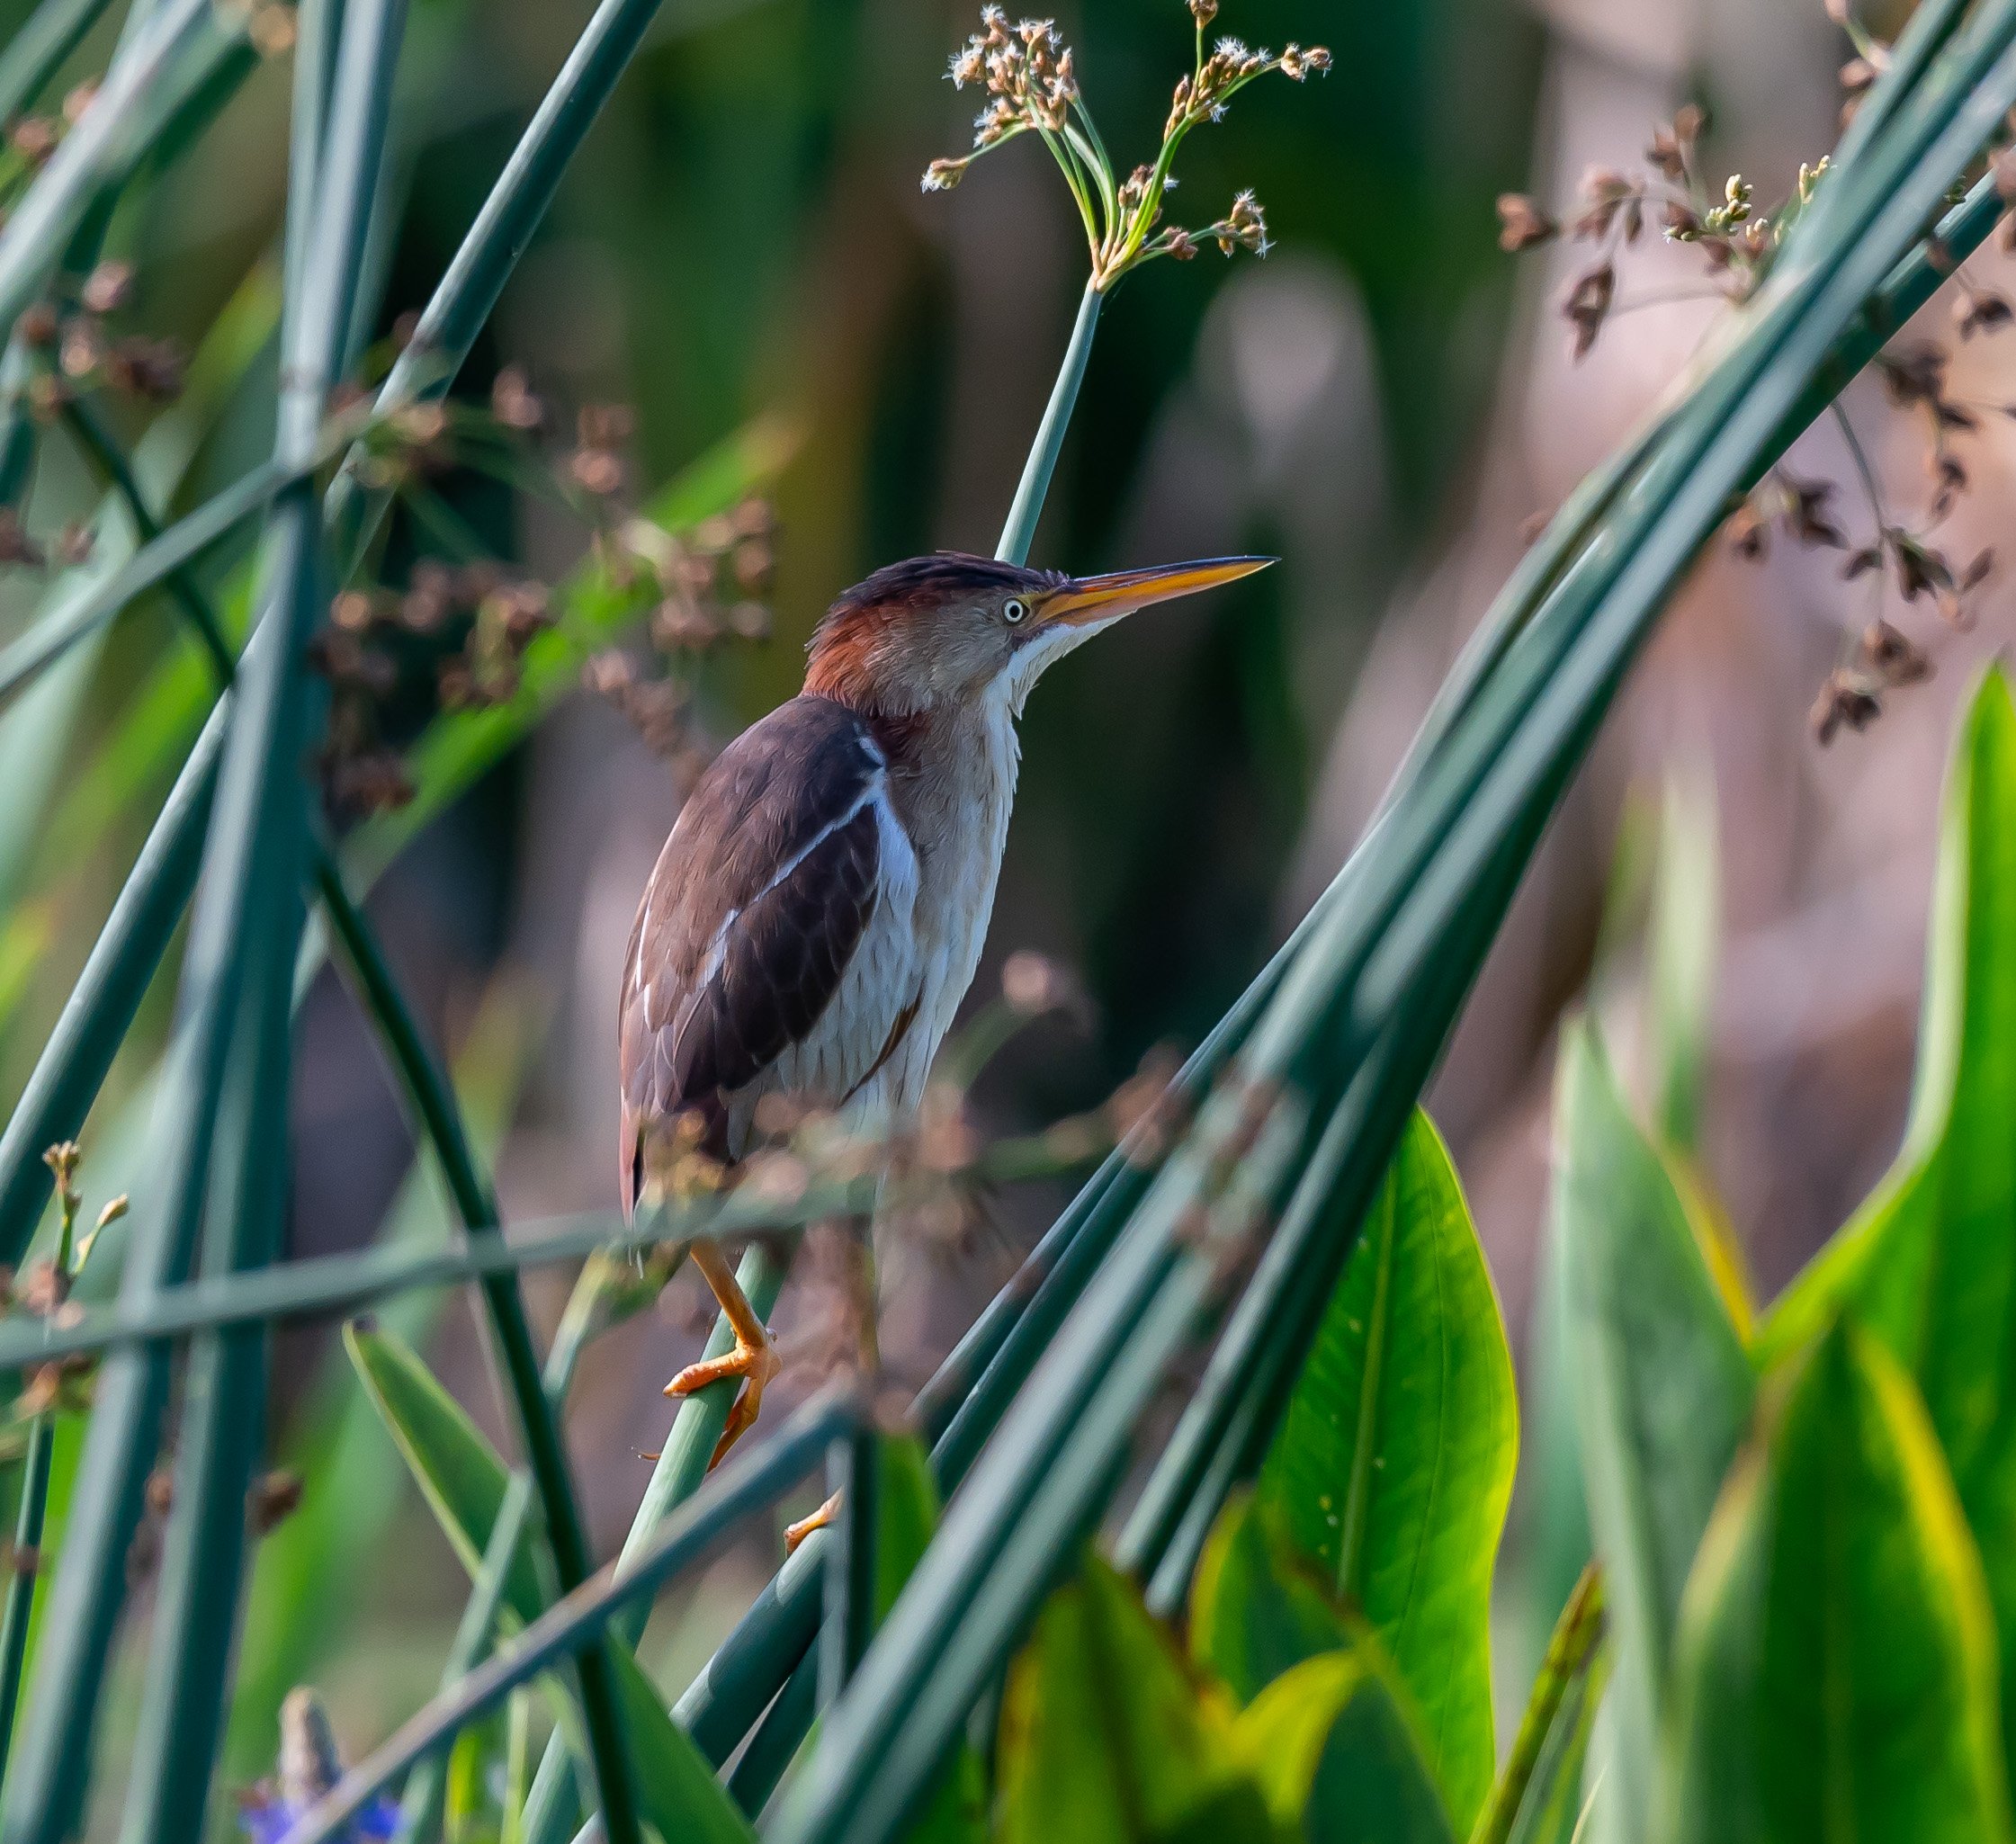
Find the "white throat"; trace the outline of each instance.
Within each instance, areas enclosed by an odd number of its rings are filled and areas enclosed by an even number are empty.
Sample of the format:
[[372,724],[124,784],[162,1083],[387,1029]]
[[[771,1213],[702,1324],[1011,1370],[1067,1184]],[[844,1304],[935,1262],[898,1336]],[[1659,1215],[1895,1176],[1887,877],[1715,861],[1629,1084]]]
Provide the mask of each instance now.
[[1074,625],[1061,622],[1046,627],[1017,650],[996,682],[996,694],[1004,699],[1010,718],[1019,718],[1036,680],[1049,666],[1124,616],[1117,613],[1102,619]]

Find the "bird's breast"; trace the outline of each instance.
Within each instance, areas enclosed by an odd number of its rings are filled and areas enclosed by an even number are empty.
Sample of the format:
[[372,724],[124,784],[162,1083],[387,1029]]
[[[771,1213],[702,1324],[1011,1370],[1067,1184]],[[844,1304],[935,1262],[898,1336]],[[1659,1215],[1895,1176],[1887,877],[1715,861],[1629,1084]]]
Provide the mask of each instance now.
[[892,783],[896,809],[915,849],[918,868],[914,927],[923,982],[920,1015],[925,1064],[946,1034],[977,969],[992,909],[1016,786],[1019,753],[1011,713],[1005,698],[935,730],[912,749],[904,772]]

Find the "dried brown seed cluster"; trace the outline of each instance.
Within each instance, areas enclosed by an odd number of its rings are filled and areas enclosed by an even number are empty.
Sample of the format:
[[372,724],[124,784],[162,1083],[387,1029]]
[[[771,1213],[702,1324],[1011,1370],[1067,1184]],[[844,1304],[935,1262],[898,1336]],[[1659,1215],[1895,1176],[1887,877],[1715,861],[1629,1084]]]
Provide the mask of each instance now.
[[268,1535],[297,1509],[303,1496],[303,1481],[298,1473],[280,1468],[263,1473],[253,1483],[247,1493],[247,1517],[253,1535],[262,1537]]
[[774,515],[767,503],[752,497],[729,513],[704,519],[683,541],[636,523],[618,530],[614,538],[628,547],[611,559],[644,593],[657,595],[644,627],[647,658],[614,648],[593,656],[584,669],[584,684],[623,714],[686,786],[712,757],[695,721],[690,692],[677,674],[695,658],[729,642],[759,642],[770,637],[772,617],[764,601],[774,570]]
[[635,414],[627,406],[608,404],[583,407],[577,418],[578,443],[569,461],[569,472],[576,484],[597,500],[611,500],[623,489],[626,474],[622,452],[635,434]]
[[[1560,300],[1574,357],[1585,355],[1619,310],[1619,258],[1654,221],[1667,241],[1698,247],[1710,267],[1706,298],[1743,299],[1755,288],[1774,257],[1783,234],[1810,201],[1827,174],[1827,161],[1801,166],[1794,190],[1777,208],[1765,211],[1747,178],[1731,175],[1715,192],[1706,185],[1698,154],[1705,117],[1690,106],[1652,132],[1640,171],[1590,168],[1565,225],[1525,193],[1499,198],[1500,247],[1516,253],[1566,237],[1597,245],[1594,259],[1572,276]],[[1735,554],[1754,561],[1767,557],[1774,531],[1802,546],[1842,550],[1844,579],[1868,578],[1881,595],[1891,583],[1904,604],[1928,600],[1949,626],[1971,625],[1973,598],[1994,568],[1990,551],[1960,564],[1931,535],[1969,486],[1969,470],[1955,443],[1980,426],[1979,407],[1957,400],[1948,386],[1948,354],[1936,345],[1918,345],[1881,354],[1874,364],[1894,407],[1922,417],[1931,490],[1924,526],[1917,530],[1886,515],[1875,476],[1840,405],[1835,406],[1864,487],[1875,532],[1870,542],[1853,544],[1833,505],[1835,486],[1779,469],[1732,510],[1724,532]],[[1929,676],[1931,662],[1922,649],[1877,607],[1861,628],[1850,657],[1831,675],[1813,707],[1812,727],[1822,742],[1875,720],[1886,694]],[[2016,321],[2016,309],[2003,292],[1978,282],[1935,237],[1926,247],[1936,271],[1952,281],[1954,324],[1962,341],[1997,334]],[[1841,75],[1852,99],[1887,66],[1888,49],[1861,29],[1842,0],[1830,0],[1830,13],[1853,37],[1857,56]],[[2004,247],[2016,248],[2016,148],[1990,157],[1995,187],[2005,207]],[[1995,407],[2016,418],[2016,404]]]
[[1831,742],[1842,728],[1860,732],[1881,713],[1877,685],[1850,667],[1837,668],[1823,685],[1809,714],[1809,723],[1816,741],[1823,746]]
[[296,42],[297,28],[294,7],[279,0],[218,0],[217,13],[237,24],[260,57],[270,59],[285,55]]
[[401,655],[432,658],[437,699],[445,709],[494,703],[515,694],[525,649],[551,622],[546,586],[484,562],[454,568],[428,559],[415,566],[405,591],[350,590],[334,598],[328,622],[310,641],[309,662],[331,685],[331,704],[319,765],[327,803],[333,816],[348,819],[399,807],[413,798],[414,788],[402,756],[385,738],[384,711],[402,687]]
[[707,765],[709,752],[696,742],[690,688],[678,677],[648,673],[631,654],[621,649],[608,649],[591,656],[583,667],[583,682],[587,688],[615,708],[638,731],[652,752],[671,765],[681,790],[689,789]]
[[1107,290],[1133,267],[1161,255],[1187,261],[1210,242],[1228,255],[1241,247],[1264,255],[1268,246],[1265,216],[1250,191],[1239,192],[1226,216],[1200,228],[1162,224],[1163,198],[1175,184],[1171,170],[1177,149],[1192,128],[1222,119],[1233,94],[1258,77],[1277,70],[1296,82],[1328,70],[1332,60],[1327,49],[1291,44],[1279,55],[1225,37],[1207,51],[1203,36],[1218,6],[1190,4],[1196,38],[1193,67],[1176,85],[1157,158],[1118,179],[1073,73],[1072,56],[1051,21],[1025,20],[1011,26],[999,6],[983,7],[981,29],[953,58],[948,75],[955,87],[981,86],[987,95],[971,153],[932,161],[922,180],[926,191],[950,190],[973,160],[1026,132],[1042,137],[1069,183],[1087,232],[1095,289]]
[[[985,151],[1030,130],[1056,135],[1067,126],[1071,105],[1079,96],[1071,52],[1051,20],[1022,20],[1011,27],[999,5],[981,9],[981,27],[952,59],[947,75],[955,88],[981,87],[987,99],[975,122],[975,152]],[[926,189],[946,189],[956,184],[965,162],[933,162],[932,172],[955,168],[935,182],[927,176]]]
[[1953,447],[1953,438],[1980,426],[1973,408],[1952,400],[1948,389],[1948,355],[1936,345],[1915,345],[1878,356],[1876,365],[1894,407],[1922,415],[1928,437],[1927,465],[1934,485],[1925,529],[1913,530],[1886,515],[1873,472],[1843,409],[1835,410],[1857,461],[1875,531],[1868,542],[1851,545],[1832,513],[1830,483],[1801,481],[1781,469],[1734,512],[1725,529],[1736,553],[1755,560],[1766,553],[1769,528],[1775,520],[1798,542],[1844,550],[1843,580],[1868,580],[1880,606],[1862,631],[1853,660],[1834,669],[1820,691],[1810,719],[1814,736],[1824,744],[1845,729],[1859,730],[1879,716],[1885,694],[1928,677],[1932,667],[1923,649],[1882,613],[1879,602],[1888,585],[1906,605],[1928,600],[1949,626],[1971,626],[1974,597],[1994,571],[1994,553],[1985,549],[1962,566],[1931,535],[1967,486],[1967,470]]
[[523,368],[508,364],[498,371],[490,393],[491,412],[500,425],[527,434],[537,432],[545,423],[545,407],[532,388]]
[[128,305],[134,274],[129,263],[103,263],[76,287],[74,300],[43,300],[24,310],[16,327],[32,360],[24,378],[14,388],[39,421],[50,422],[78,392],[101,386],[143,403],[168,403],[181,396],[186,371],[186,354],[177,342],[139,335],[115,336],[104,323]]
[[1886,556],[1893,565],[1897,592],[1906,603],[1930,597],[1943,620],[1960,631],[1974,624],[1968,599],[1994,573],[1994,551],[1983,549],[1965,568],[1956,570],[1945,552],[1901,527],[1886,526],[1881,532],[1876,543],[1852,552],[1844,567],[1843,577],[1851,579],[1880,568]]
[[[59,1231],[52,1255],[30,1264],[19,1276],[4,1276],[4,1302],[59,1326],[76,1321],[83,1309],[71,1302],[72,1291],[103,1230],[128,1213],[127,1196],[116,1196],[101,1210],[91,1229],[80,1236],[76,1233],[83,1201],[76,1181],[82,1150],[75,1141],[66,1141],[49,1146],[42,1157],[53,1177]],[[90,1407],[89,1380],[98,1363],[94,1353],[76,1353],[40,1366],[28,1376],[7,1412],[14,1429],[51,1410],[83,1412]],[[15,1553],[14,1566],[32,1571],[38,1562],[31,1551]]]
[[[459,409],[439,401],[405,403],[366,429],[359,439],[360,457],[355,465],[359,482],[376,491],[395,494],[408,492],[427,480],[446,474],[467,457],[459,435]],[[331,406],[338,414],[363,407],[372,398],[370,390],[352,384],[336,392]]]
[[1795,542],[1808,548],[1848,549],[1850,539],[1832,515],[1832,502],[1836,488],[1832,481],[1802,479],[1782,467],[1776,469],[1762,486],[1745,498],[1725,523],[1724,530],[1735,553],[1748,560],[1761,560],[1768,555],[1770,533],[1775,525]]
[[1571,350],[1577,359],[1587,354],[1618,305],[1619,263],[1624,249],[1639,243],[1648,222],[1657,222],[1665,241],[1698,247],[1709,271],[1703,296],[1743,300],[1752,291],[1768,266],[1786,222],[1808,201],[1826,166],[1802,166],[1794,193],[1772,214],[1760,210],[1752,184],[1741,175],[1728,175],[1717,192],[1708,188],[1698,162],[1698,143],[1707,120],[1700,107],[1689,104],[1653,130],[1637,171],[1595,166],[1585,173],[1565,226],[1526,193],[1501,193],[1497,201],[1500,247],[1513,254],[1550,242],[1563,235],[1599,246],[1592,260],[1568,281],[1560,309],[1571,329]]

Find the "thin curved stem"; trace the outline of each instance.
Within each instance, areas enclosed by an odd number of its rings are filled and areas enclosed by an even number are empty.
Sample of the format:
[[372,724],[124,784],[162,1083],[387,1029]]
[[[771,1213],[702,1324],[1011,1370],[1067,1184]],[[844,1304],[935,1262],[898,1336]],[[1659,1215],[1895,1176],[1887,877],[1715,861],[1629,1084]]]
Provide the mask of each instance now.
[[1840,430],[1866,494],[1877,525],[1878,542],[1890,527],[1879,483],[1868,457],[1842,404],[1836,398],[1829,406],[1830,411]]
[[995,553],[998,559],[1017,564],[1026,564],[1087,367],[1096,331],[1102,294],[1089,281],[1082,296],[1065,354],[1023,472]]
[[[61,413],[63,423],[103,484],[110,487],[128,508],[141,546],[151,544],[162,536],[162,526],[149,508],[127,459],[85,399],[66,398]],[[189,572],[187,562],[177,562],[166,573],[166,586],[193,630],[220,684],[228,684],[235,675],[236,658],[215,613]]]

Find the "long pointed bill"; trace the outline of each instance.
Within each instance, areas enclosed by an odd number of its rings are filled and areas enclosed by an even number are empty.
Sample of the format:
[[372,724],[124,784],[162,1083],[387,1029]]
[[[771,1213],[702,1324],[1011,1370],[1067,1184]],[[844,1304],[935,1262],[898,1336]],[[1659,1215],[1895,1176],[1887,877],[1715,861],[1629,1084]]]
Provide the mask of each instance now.
[[1151,604],[1185,596],[1239,579],[1268,566],[1277,559],[1266,557],[1232,557],[1123,571],[1071,580],[1043,599],[1036,611],[1038,625],[1082,626],[1109,621]]

